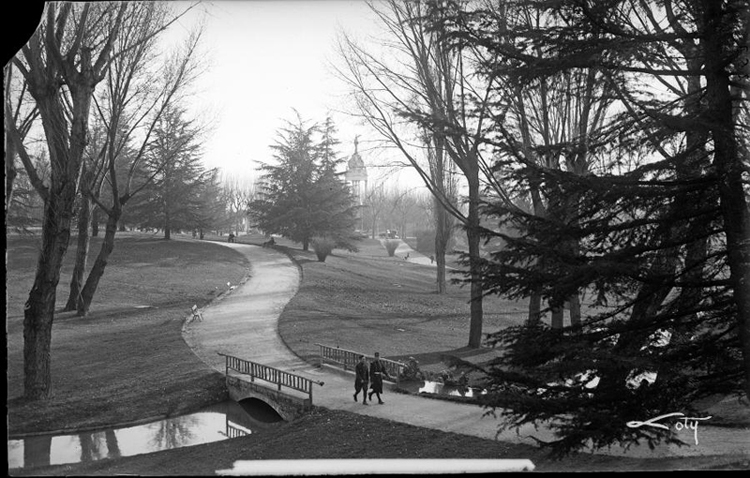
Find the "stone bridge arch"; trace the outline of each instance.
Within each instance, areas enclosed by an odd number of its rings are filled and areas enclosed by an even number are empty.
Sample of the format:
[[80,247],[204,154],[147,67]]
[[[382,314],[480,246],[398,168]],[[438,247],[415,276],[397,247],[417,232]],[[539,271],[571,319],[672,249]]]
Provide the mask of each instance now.
[[256,398],[266,403],[272,408],[286,421],[291,421],[312,409],[312,404],[310,399],[291,395],[257,383],[244,380],[236,376],[229,375],[225,378],[230,398],[238,403],[243,400],[250,398]]

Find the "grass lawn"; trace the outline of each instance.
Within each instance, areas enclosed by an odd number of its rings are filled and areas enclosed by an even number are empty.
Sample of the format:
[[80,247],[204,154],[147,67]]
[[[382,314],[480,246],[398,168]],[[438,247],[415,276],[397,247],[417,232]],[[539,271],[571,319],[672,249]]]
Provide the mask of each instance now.
[[[181,337],[181,325],[192,304],[201,306],[227,290],[227,282],[238,283],[251,270],[238,253],[209,241],[164,241],[158,235],[118,234],[117,244],[88,317],[57,313],[53,329],[52,358],[53,397],[43,402],[27,403],[23,400],[23,305],[32,283],[38,238],[8,236],[6,285],[8,345],[8,425],[10,436],[59,430],[94,428],[178,414],[224,399],[223,376],[210,370],[193,354]],[[313,253],[300,251],[295,244],[279,241],[280,248],[293,256],[303,269],[301,288],[282,313],[279,326],[281,336],[297,355],[310,359],[317,354],[316,342],[369,352],[377,350],[389,358],[417,357],[425,367],[439,367],[442,354],[477,357],[476,351],[467,350],[468,290],[453,286],[445,297],[434,294],[434,269],[389,257],[376,242],[364,243],[360,254],[337,252],[324,263],[317,262]],[[299,420],[241,438],[182,449],[97,462],[14,471],[17,475],[105,474],[206,475],[242,459],[359,458],[531,458],[540,471],[657,470],[749,467],[746,457],[706,457],[642,460],[583,454],[552,462],[539,449],[447,433],[335,410],[319,409]],[[485,332],[523,319],[524,307],[492,298],[486,304]],[[58,305],[66,300],[74,247],[69,251],[58,292]],[[240,236],[239,242],[260,243],[261,237]],[[99,250],[95,240],[91,251]]]
[[[43,404],[25,403],[20,397],[23,392],[23,306],[32,284],[38,249],[37,238],[8,237],[6,275],[8,350],[8,425],[10,434],[86,428],[190,411],[221,399],[221,378],[204,366],[182,339],[180,332],[183,320],[192,305],[202,306],[227,289],[226,282],[238,283],[249,271],[242,255],[216,244],[181,241],[165,241],[150,235],[120,234],[87,317],[77,317],[74,312],[56,314],[53,329],[51,361],[52,397]],[[75,245],[73,241],[63,268],[57,296],[58,309],[67,301]],[[98,252],[100,240],[92,241],[91,251]]]
[[[314,252],[306,252],[283,240],[277,241],[278,248],[285,250],[302,267],[303,279],[298,293],[285,308],[279,323],[279,332],[289,348],[304,359],[312,360],[319,355],[317,343],[371,354],[378,350],[386,358],[405,361],[410,357],[417,358],[421,368],[434,371],[445,368],[441,361],[442,356],[451,355],[474,361],[484,361],[494,357],[497,351],[486,349],[468,349],[469,309],[469,288],[449,283],[447,294],[436,294],[435,267],[407,261],[399,257],[390,257],[378,240],[366,239],[359,243],[359,253],[353,253],[337,250],[323,262],[318,262]],[[484,300],[483,332],[487,332],[523,322],[527,311],[524,304],[489,297]],[[449,274],[449,278],[463,278],[456,274]]]

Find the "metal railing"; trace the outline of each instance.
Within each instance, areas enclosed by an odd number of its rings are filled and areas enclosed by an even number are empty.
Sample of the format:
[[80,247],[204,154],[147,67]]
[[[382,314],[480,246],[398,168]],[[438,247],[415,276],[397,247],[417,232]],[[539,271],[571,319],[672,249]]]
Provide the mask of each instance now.
[[[319,346],[321,359],[333,363],[338,364],[343,366],[345,370],[350,369],[354,369],[359,359],[360,355],[364,355],[369,360],[374,360],[374,357],[362,353],[316,343],[315,345]],[[392,381],[398,382],[401,375],[407,364],[387,359],[381,357],[380,360],[383,364],[385,369],[390,376]]]
[[243,427],[238,426],[231,423],[227,418],[226,425],[226,436],[231,439],[231,438],[235,438],[249,435],[251,432]]
[[230,370],[234,370],[242,374],[249,375],[252,382],[258,379],[277,385],[279,391],[281,391],[282,386],[308,394],[310,402],[312,405],[313,384],[323,386],[324,382],[315,381],[298,375],[254,362],[227,355],[219,352],[218,354],[225,357],[226,361],[226,369],[225,373],[228,377]]

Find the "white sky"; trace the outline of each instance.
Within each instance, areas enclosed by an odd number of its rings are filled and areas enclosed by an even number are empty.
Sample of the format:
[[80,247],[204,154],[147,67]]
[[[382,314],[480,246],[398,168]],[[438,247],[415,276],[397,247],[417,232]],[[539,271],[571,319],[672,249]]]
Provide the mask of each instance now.
[[[336,60],[335,42],[338,30],[342,29],[359,38],[377,34],[379,28],[373,15],[363,0],[223,0],[212,2],[201,2],[201,10],[207,12],[203,45],[210,68],[199,80],[194,106],[209,116],[213,131],[204,146],[206,166],[220,168],[231,176],[252,177],[257,164],[253,161],[270,161],[272,153],[269,147],[276,139],[276,132],[289,120],[295,120],[294,108],[309,122],[323,122],[329,110],[338,128],[339,152],[347,158],[353,153],[354,135],[360,135],[359,152],[368,167],[374,162],[382,164],[386,159],[382,153],[368,152],[368,140],[377,138],[367,127],[337,110],[346,110],[346,90],[342,82],[332,73],[329,63]],[[399,173],[405,188],[420,185],[415,172]],[[186,30],[201,15],[195,14],[180,22]],[[368,169],[372,184],[384,169]]]

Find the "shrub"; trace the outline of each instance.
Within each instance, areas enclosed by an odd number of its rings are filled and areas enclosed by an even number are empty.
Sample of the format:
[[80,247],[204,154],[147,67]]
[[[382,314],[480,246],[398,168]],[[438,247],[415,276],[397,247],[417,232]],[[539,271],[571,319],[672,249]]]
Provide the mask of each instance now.
[[398,247],[400,243],[400,240],[386,240],[384,244],[389,256],[389,257],[393,257],[395,254],[395,252]]
[[399,380],[424,380],[424,375],[419,367],[419,363],[414,357],[410,357],[405,367],[400,371]]
[[325,262],[327,256],[331,254],[336,245],[335,241],[329,238],[317,237],[312,240],[312,246],[315,253],[317,257],[319,262]]

